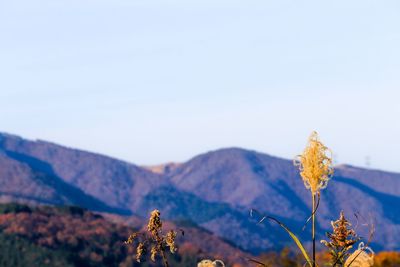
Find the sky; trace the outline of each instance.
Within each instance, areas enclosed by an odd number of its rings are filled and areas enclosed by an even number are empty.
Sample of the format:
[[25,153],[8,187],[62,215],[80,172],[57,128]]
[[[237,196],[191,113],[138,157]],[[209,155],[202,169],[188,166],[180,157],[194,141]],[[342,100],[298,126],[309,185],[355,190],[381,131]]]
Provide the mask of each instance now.
[[400,172],[400,48],[400,1],[345,0],[331,1],[203,0],[199,1],[177,0],[171,1],[139,0],[12,0],[0,0],[0,131],[14,134],[31,139],[40,139],[108,155],[141,165],[150,165],[173,161],[185,161],[200,153],[225,147],[241,147],[291,159],[302,151],[311,132],[317,130],[323,142],[334,151],[336,162]]

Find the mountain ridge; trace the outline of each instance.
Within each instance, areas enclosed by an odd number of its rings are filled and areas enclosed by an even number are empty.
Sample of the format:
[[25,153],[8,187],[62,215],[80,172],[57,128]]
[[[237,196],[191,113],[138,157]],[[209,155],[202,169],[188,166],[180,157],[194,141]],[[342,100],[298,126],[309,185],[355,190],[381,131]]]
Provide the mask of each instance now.
[[[269,224],[261,226],[256,224],[249,216],[248,211],[253,208],[267,214],[275,216],[300,232],[300,236],[307,237],[309,230],[303,231],[299,229],[310,214],[309,193],[305,188],[297,170],[292,161],[256,151],[236,147],[214,150],[193,157],[187,161],[174,165],[166,171],[161,167],[161,171],[155,172],[142,167],[99,154],[73,149],[44,141],[30,141],[14,135],[0,134],[0,167],[7,171],[0,172],[0,181],[10,192],[0,192],[0,199],[5,198],[5,193],[24,194],[28,196],[31,188],[31,196],[48,196],[47,202],[81,205],[90,209],[94,208],[96,202],[90,203],[91,198],[104,204],[116,213],[130,213],[145,217],[151,209],[158,208],[169,219],[191,220],[220,237],[228,240],[244,250],[254,253],[272,249],[278,249],[291,243],[290,239],[277,227]],[[374,249],[400,249],[400,246],[394,237],[396,233],[400,233],[400,191],[400,173],[366,169],[342,164],[336,168],[335,175],[322,193],[319,215],[319,238],[323,238],[322,233],[329,230],[330,221],[335,219],[343,209],[348,216],[356,212],[365,217],[370,216],[377,220],[376,227],[379,234],[374,240]],[[27,185],[22,189],[11,183],[13,179]],[[73,194],[60,194],[68,187],[73,188]],[[44,175],[46,179],[39,180],[40,175]]]

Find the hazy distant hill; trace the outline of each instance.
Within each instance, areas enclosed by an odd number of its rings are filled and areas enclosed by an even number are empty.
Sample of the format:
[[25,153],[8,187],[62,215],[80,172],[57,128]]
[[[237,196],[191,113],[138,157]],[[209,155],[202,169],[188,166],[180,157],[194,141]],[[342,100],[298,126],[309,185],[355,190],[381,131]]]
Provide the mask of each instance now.
[[[242,248],[255,252],[270,249],[277,249],[291,242],[280,229],[270,225],[256,225],[254,220],[250,219],[248,212],[251,207],[279,218],[304,236],[308,235],[308,231],[300,232],[304,222],[310,213],[310,194],[305,188],[291,160],[287,160],[252,151],[236,148],[223,149],[202,154],[182,164],[175,164],[167,170],[153,167],[154,171],[105,156],[60,146],[42,141],[30,141],[12,135],[0,134],[0,179],[2,200],[15,199],[37,203],[66,204],[72,203],[97,210],[103,210],[121,214],[134,213],[145,217],[152,208],[159,208],[167,218],[174,219],[191,220]],[[329,229],[331,220],[336,218],[342,208],[352,220],[356,211],[359,215],[359,231],[367,233],[361,224],[372,217],[375,221],[376,231],[374,249],[400,249],[400,244],[397,239],[400,233],[400,174],[358,168],[350,166],[340,166],[336,168],[335,176],[323,192],[319,212],[320,233]]]

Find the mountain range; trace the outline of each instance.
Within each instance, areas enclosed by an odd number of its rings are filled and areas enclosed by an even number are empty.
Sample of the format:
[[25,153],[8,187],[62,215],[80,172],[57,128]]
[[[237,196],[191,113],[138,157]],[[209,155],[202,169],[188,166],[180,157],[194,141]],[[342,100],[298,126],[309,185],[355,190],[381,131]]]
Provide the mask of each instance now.
[[[279,226],[269,223],[257,224],[257,219],[250,216],[250,208],[274,217],[287,225],[305,240],[309,237],[309,227],[302,229],[306,220],[310,215],[310,192],[306,190],[296,168],[291,161],[255,151],[238,148],[228,148],[212,151],[196,156],[184,163],[145,167],[119,160],[106,156],[66,147],[40,140],[32,141],[13,135],[0,133],[0,202],[22,202],[31,204],[62,205],[77,205],[94,211],[123,216],[132,216],[147,217],[150,211],[157,208],[166,219],[176,221],[189,221],[195,224],[241,250],[255,254],[269,250],[277,250],[292,243],[287,235]],[[341,165],[335,167],[335,175],[321,194],[321,199],[318,211],[318,239],[324,239],[324,232],[330,231],[330,221],[336,219],[342,209],[360,234],[367,239],[371,225],[376,228],[371,245],[375,250],[400,250],[400,243],[397,239],[400,233],[400,174],[396,173],[360,168],[348,165]]]

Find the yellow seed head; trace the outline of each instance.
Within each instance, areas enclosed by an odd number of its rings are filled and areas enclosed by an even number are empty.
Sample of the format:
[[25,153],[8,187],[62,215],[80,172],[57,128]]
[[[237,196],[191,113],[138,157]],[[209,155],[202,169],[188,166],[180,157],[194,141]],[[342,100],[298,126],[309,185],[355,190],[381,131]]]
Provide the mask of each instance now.
[[213,260],[205,259],[207,260],[202,260],[202,261],[198,263],[197,267],[216,267],[218,266],[225,267],[225,265],[223,261],[219,260],[211,261]]
[[297,156],[294,162],[296,166],[299,166],[301,176],[304,182],[306,188],[311,190],[312,194],[315,194],[326,187],[328,182],[330,178],[333,174],[332,159],[332,154],[330,150],[319,141],[318,134],[314,131],[309,138],[309,142],[302,155]]
[[134,240],[137,238],[138,234],[139,233],[134,233],[130,235],[128,239],[129,240],[127,240],[123,243],[128,244],[133,244]]
[[160,218],[160,211],[158,210],[153,210],[150,217],[147,228],[150,233],[154,236],[158,236],[160,229],[161,231],[162,226],[162,222]]
[[139,262],[141,261],[141,258],[144,252],[144,244],[140,242],[137,247],[136,254],[136,261]]
[[167,246],[169,246],[171,254],[172,252],[173,254],[176,250],[175,244],[175,240],[177,233],[175,231],[171,230],[166,234],[165,239],[165,243],[166,241]]
[[155,259],[158,252],[158,250],[156,246],[153,246],[151,249],[151,259],[154,263],[156,259]]

